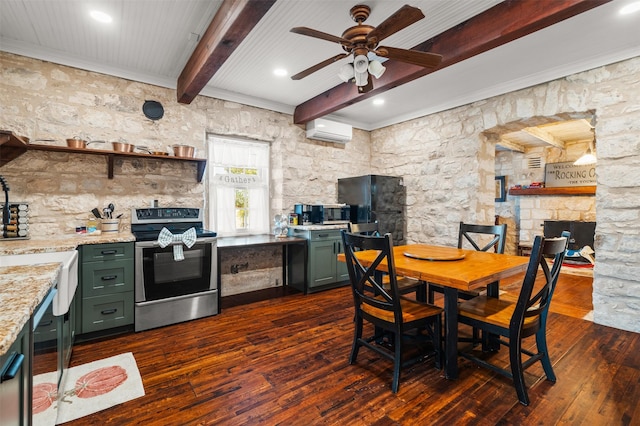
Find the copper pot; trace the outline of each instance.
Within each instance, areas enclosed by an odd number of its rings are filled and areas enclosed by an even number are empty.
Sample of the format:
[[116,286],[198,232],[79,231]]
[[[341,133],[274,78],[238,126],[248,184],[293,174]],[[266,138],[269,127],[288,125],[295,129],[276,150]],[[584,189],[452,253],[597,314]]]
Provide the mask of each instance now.
[[174,156],[179,157],[193,158],[195,152],[195,148],[193,146],[187,145],[173,145],[172,149],[173,147]]
[[112,146],[114,151],[121,152],[133,152],[135,147],[133,144],[131,144],[123,142],[112,142]]
[[86,148],[87,144],[87,141],[82,139],[78,137],[76,137],[72,138],[66,139],[67,146],[71,148],[76,148],[81,149]]

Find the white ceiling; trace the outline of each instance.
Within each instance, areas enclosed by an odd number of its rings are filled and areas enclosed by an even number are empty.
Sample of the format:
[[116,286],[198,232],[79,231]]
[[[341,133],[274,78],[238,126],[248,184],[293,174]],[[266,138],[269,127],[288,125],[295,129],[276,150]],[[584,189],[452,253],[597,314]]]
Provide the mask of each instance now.
[[[175,89],[178,76],[222,1],[214,0],[0,0],[0,50]],[[547,81],[578,72],[640,55],[640,13],[620,17],[618,9],[634,0],[614,0],[606,4],[493,50],[433,73],[384,93],[385,105],[375,107],[370,99],[335,112],[331,117],[367,131]],[[354,23],[349,16],[349,9],[358,2],[331,0],[278,0],[203,90],[201,94],[289,113],[299,104],[341,83],[336,73],[346,59],[325,68],[299,81],[273,76],[274,67],[286,67],[290,76],[342,51],[335,44],[288,32],[293,27],[302,25],[338,36]],[[359,2],[370,5],[372,12],[366,24],[377,25],[406,3],[421,8],[426,18],[386,39],[384,45],[409,48],[497,4],[499,0],[368,0]],[[92,7],[111,14],[115,20],[107,26],[91,20],[87,14]]]

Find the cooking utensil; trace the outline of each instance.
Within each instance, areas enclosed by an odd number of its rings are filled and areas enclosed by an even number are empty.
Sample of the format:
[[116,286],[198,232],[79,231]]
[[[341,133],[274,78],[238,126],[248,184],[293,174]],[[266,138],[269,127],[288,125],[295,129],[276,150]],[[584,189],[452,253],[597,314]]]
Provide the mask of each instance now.
[[161,103],[156,101],[149,100],[145,100],[142,108],[144,115],[148,118],[152,120],[158,120],[162,118],[164,114],[164,109]]
[[109,218],[112,218],[112,215],[115,209],[115,207],[113,203],[111,203],[108,205],[109,211],[110,209],[110,214]]
[[98,209],[96,208],[95,208],[91,211],[95,217],[99,219],[102,219],[102,217]]
[[195,152],[195,148],[193,146],[187,145],[173,145],[172,148],[173,148],[174,156],[179,157],[191,158],[193,157]]
[[75,137],[67,139],[66,140],[67,146],[71,148],[77,148],[82,149],[86,148],[87,144],[87,141],[77,136],[75,136]]
[[112,142],[112,146],[114,151],[121,152],[133,152],[135,147],[133,144],[131,144],[123,142]]
[[136,150],[141,151],[148,154],[151,154],[151,152],[148,148],[147,146],[138,145],[134,147]]
[[163,156],[167,156],[170,155],[166,152],[162,151],[152,151],[151,153],[152,155]]
[[102,141],[98,140],[89,142],[81,138],[82,137],[75,136],[74,138],[66,139],[67,145],[68,147],[78,149],[83,149],[87,148],[90,144],[99,143],[104,143],[104,141]]

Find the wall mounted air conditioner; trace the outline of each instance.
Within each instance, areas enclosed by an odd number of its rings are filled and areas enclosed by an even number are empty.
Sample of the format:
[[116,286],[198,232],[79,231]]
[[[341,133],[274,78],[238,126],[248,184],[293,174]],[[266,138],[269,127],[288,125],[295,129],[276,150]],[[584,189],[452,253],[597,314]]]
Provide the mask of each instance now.
[[347,124],[332,121],[325,119],[315,119],[315,120],[308,122],[306,126],[306,138],[332,142],[345,143],[352,139],[352,126]]

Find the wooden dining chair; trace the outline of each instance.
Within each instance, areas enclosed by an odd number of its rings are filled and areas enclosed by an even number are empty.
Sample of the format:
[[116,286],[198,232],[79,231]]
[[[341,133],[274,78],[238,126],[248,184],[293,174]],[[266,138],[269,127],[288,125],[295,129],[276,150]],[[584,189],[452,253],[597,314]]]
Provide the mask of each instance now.
[[[401,294],[408,294],[416,292],[416,298],[422,301],[426,301],[426,282],[412,278],[399,276],[397,279],[397,283]],[[378,221],[368,223],[348,223],[348,232],[363,235],[367,235],[380,236]],[[383,278],[383,283],[386,289],[389,290],[389,281],[386,275]]]
[[[355,323],[353,343],[349,360],[350,364],[355,364],[360,346],[365,346],[393,362],[392,392],[397,393],[399,386],[401,368],[430,357],[434,357],[436,368],[441,368],[442,353],[441,348],[442,308],[413,300],[401,295],[397,283],[393,253],[393,244],[391,234],[380,236],[367,236],[342,231],[342,238],[355,306]],[[377,257],[369,267],[362,266],[356,253],[363,250],[378,250]],[[376,269],[382,262],[386,263],[390,285],[388,289],[382,283],[382,274]],[[420,350],[413,356],[408,357],[405,348],[411,341],[419,347],[429,346],[428,351]],[[392,335],[394,340],[391,347],[377,343],[385,333]],[[364,320],[374,325],[373,336],[363,337]]]
[[[558,279],[571,233],[564,231],[561,237],[553,238],[536,237],[523,283],[517,301],[513,302],[483,295],[459,304],[458,322],[498,336],[498,343],[507,346],[509,350],[510,370],[505,369],[476,356],[470,351],[459,351],[460,355],[478,364],[513,380],[519,401],[525,406],[529,404],[529,399],[523,373],[525,369],[540,360],[548,381],[556,382],[556,379],[549,356],[546,338],[546,326],[549,307]],[[524,348],[522,339],[535,335],[536,349],[535,353]],[[539,269],[543,272],[542,286],[535,284]],[[523,355],[529,358],[522,362]],[[550,259],[551,267],[547,259]]]
[[[471,224],[460,222],[459,226],[458,241],[457,248],[466,248],[469,246],[475,250],[480,251],[488,251],[492,249],[499,254],[503,254],[505,249],[507,224],[495,225],[489,225]],[[427,294],[427,300],[430,304],[434,302],[434,292],[444,293],[443,287],[437,284],[428,283]],[[482,290],[458,290],[458,299],[468,300],[478,296]]]

